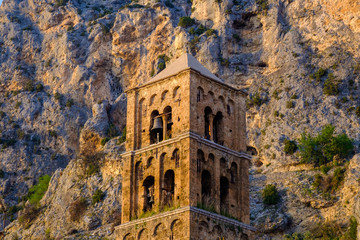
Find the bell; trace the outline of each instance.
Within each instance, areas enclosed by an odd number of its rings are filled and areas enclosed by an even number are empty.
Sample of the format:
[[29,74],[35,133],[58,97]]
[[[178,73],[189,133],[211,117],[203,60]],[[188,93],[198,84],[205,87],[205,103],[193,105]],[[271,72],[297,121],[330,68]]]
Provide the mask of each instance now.
[[150,130],[159,130],[163,128],[162,124],[162,120],[161,117],[156,117],[154,120],[154,124],[152,129]]

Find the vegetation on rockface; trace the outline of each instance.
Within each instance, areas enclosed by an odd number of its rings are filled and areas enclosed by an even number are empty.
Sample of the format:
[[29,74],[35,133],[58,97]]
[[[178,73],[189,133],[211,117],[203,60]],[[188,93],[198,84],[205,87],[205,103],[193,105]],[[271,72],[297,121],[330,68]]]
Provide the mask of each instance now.
[[264,97],[260,96],[259,92],[255,92],[254,94],[248,96],[250,97],[246,100],[247,109],[248,108],[255,106],[260,106],[268,101],[268,100],[267,96]]
[[311,78],[309,79],[317,80],[315,81],[320,82],[322,77],[325,76],[325,75],[327,72],[328,71],[322,68],[319,68],[318,71],[317,71],[309,76]]
[[93,205],[103,200],[105,196],[105,193],[103,192],[99,189],[97,189],[92,197],[92,203]]
[[77,200],[76,200],[70,204],[69,211],[70,215],[70,219],[75,222],[76,221],[80,221],[78,220],[82,217],[86,210],[88,206],[88,204],[85,198],[81,198]]
[[303,133],[298,146],[301,158],[301,162],[314,164],[316,166],[320,166],[332,161],[333,161],[335,156],[338,158],[343,159],[349,156],[353,151],[354,147],[351,139],[345,134],[334,135],[335,126],[330,125],[326,125],[322,130],[316,137],[313,137],[309,134]]
[[341,168],[339,167],[334,170],[333,174],[328,176],[324,176],[319,173],[314,176],[314,180],[312,184],[312,187],[319,192],[325,197],[329,198],[330,194],[334,194],[339,187],[340,187],[343,182],[345,178],[345,168]]
[[291,234],[286,234],[283,239],[290,240],[312,240],[316,239],[323,240],[357,240],[357,222],[355,217],[351,216],[349,220],[348,228],[345,228],[333,221],[329,221],[324,223],[320,223],[311,230],[304,233],[300,233],[296,232]]
[[126,125],[123,130],[122,134],[119,138],[117,144],[119,145],[125,142],[126,140]]
[[85,171],[85,175],[87,176],[91,176],[99,172],[100,168],[100,167],[105,156],[103,152],[96,152],[98,153],[93,153],[85,154],[82,158],[83,164],[84,162]]
[[287,155],[291,155],[294,154],[297,149],[297,145],[295,141],[286,139],[284,141],[284,151]]
[[280,196],[277,189],[275,185],[271,184],[267,184],[269,185],[266,185],[262,192],[263,203],[266,205],[274,205],[278,203],[280,199]]
[[186,28],[187,27],[189,27],[195,24],[195,19],[193,19],[189,17],[185,16],[186,17],[180,17],[180,19],[178,25],[178,26]]
[[27,197],[30,203],[33,204],[38,204],[47,190],[51,177],[48,175],[44,175],[39,177],[38,184],[30,188]]
[[324,83],[323,90],[324,94],[329,96],[330,95],[338,95],[339,93],[338,84],[335,78],[332,73],[330,73]]
[[260,11],[260,12],[264,12],[266,15],[269,8],[269,5],[267,0],[256,0],[256,3]]
[[20,224],[26,228],[31,224],[31,222],[37,218],[41,210],[38,206],[31,204],[25,207],[21,213],[18,219]]

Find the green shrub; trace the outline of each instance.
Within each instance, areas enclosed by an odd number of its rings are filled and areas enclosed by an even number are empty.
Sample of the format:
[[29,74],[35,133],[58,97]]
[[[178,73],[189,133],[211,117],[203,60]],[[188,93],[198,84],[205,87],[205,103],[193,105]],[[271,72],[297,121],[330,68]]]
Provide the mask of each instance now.
[[28,82],[27,80],[23,89],[26,91],[30,91],[30,92],[34,91],[34,85],[32,81],[30,80],[28,80]]
[[82,217],[86,210],[88,205],[87,200],[86,202],[85,198],[81,198],[71,203],[69,208],[70,218],[71,220],[75,222],[76,221],[80,221],[78,220]]
[[1,168],[0,170],[0,178],[4,178],[5,174],[3,170]]
[[118,129],[117,131],[115,124],[114,126],[114,124],[110,124],[110,125],[107,131],[107,134],[109,138],[113,138],[119,135]]
[[103,192],[99,189],[97,189],[92,197],[92,203],[93,205],[103,200],[105,196],[105,193]]
[[192,27],[189,29],[189,33],[192,35],[196,34],[195,33],[195,29],[196,28]]
[[278,203],[280,199],[280,196],[277,190],[275,185],[271,184],[269,184],[263,189],[262,193],[263,203],[267,205],[274,205]]
[[240,42],[241,40],[240,36],[237,34],[233,34],[233,37],[235,41]]
[[328,172],[331,168],[331,166],[327,165],[322,165],[320,168],[320,170],[322,173],[327,174]]
[[317,189],[321,185],[323,178],[321,175],[322,174],[316,174],[314,177],[314,182],[312,184],[313,187]]
[[22,104],[19,100],[19,102],[16,102],[15,107],[15,109],[18,109],[21,105]]
[[334,192],[337,190],[342,183],[345,177],[345,169],[343,168],[338,168],[336,169],[335,169],[333,177],[331,183],[331,191]]
[[96,153],[88,154],[86,154],[82,156],[82,159],[85,166],[85,172],[86,176],[91,176],[99,172],[100,168],[100,166],[104,158],[104,153],[100,152]]
[[269,8],[268,1],[266,0],[256,0],[256,3],[260,10],[261,11],[266,13]]
[[158,64],[158,68],[161,72],[164,68],[165,69],[166,66],[164,62],[159,62]]
[[44,175],[39,177],[38,184],[33,186],[29,189],[28,195],[28,199],[31,204],[35,204],[39,203],[46,191],[47,191],[48,187],[51,177],[48,175]]
[[165,3],[166,6],[170,8],[174,8],[174,5],[168,0],[166,0]]
[[214,34],[216,34],[215,30],[213,29],[207,29],[206,32],[205,31],[207,37],[209,37]]
[[187,27],[189,27],[193,25],[194,23],[195,25],[195,20],[189,17],[185,16],[186,17],[180,17],[180,19],[178,25],[178,26],[186,28]]
[[65,6],[67,4],[68,0],[56,0],[55,5],[58,6]]
[[358,226],[356,218],[353,216],[351,216],[350,220],[349,229],[347,235],[348,235],[350,240],[356,240],[357,238],[357,224]]
[[36,219],[40,212],[40,209],[35,205],[31,204],[26,206],[19,217],[19,223],[26,228],[28,228],[28,227],[32,221]]
[[54,95],[55,100],[60,101],[62,97],[63,96],[59,93],[57,91]]
[[338,84],[335,82],[336,81],[330,78],[329,78],[325,80],[323,90],[324,94],[329,96],[330,95],[338,95],[339,93]]
[[104,138],[100,140],[102,141],[100,142],[103,147],[110,139],[107,137]]
[[334,136],[335,127],[331,125],[326,125],[319,134],[315,138],[308,134],[303,133],[299,145],[299,149],[300,153],[301,161],[305,163],[311,163],[316,166],[320,166],[332,161],[335,155],[341,158],[345,158],[349,156],[353,150],[354,147],[352,142],[346,134],[342,134]]
[[68,99],[66,103],[66,107],[70,108],[71,107],[75,104],[74,103],[73,99]]
[[126,141],[126,126],[125,126],[122,133],[122,136],[119,137],[117,144],[119,145]]
[[310,75],[311,80],[312,79],[316,79],[317,82],[320,82],[322,77],[327,73],[327,70],[326,70],[322,68],[321,67],[318,71],[313,74]]
[[290,155],[294,154],[297,149],[297,145],[295,141],[286,139],[284,141],[285,146],[284,144],[284,152],[289,155]]
[[295,102],[293,101],[287,101],[286,104],[286,108],[294,108],[295,106]]
[[[356,116],[360,118],[360,106],[357,106],[355,112]],[[1,118],[1,114],[0,116]]]
[[259,93],[257,92],[255,92],[248,100],[247,98],[246,104],[247,102],[247,107],[257,106],[261,106],[262,104],[266,102],[266,99],[263,99],[261,98]]
[[204,25],[200,24],[197,29],[196,28],[195,34],[200,35],[204,33],[207,29]]
[[40,83],[36,85],[36,91],[39,92],[43,91],[44,87],[44,86]]
[[49,130],[49,135],[52,137],[57,137],[57,132],[54,130]]

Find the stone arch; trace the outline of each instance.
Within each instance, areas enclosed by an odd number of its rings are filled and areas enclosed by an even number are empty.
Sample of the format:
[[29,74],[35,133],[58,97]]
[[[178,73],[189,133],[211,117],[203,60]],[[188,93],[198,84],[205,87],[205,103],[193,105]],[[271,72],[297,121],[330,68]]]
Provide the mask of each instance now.
[[143,176],[143,168],[142,163],[143,162],[139,161],[135,164],[135,193],[134,191],[135,197],[135,201],[134,205],[135,215],[139,214],[138,213],[139,205],[139,198],[141,194],[139,193],[140,185],[141,185],[140,182],[142,182]]
[[154,229],[153,236],[157,236],[159,235],[166,230],[164,224],[160,223],[156,225]]
[[183,239],[184,235],[184,231],[182,231],[183,224],[182,224],[181,220],[177,219],[176,219],[170,224],[170,228],[172,237],[171,239]]
[[171,106],[168,106],[164,108],[163,113],[165,115],[164,118],[165,119],[164,126],[165,135],[165,139],[167,139],[171,138],[172,132],[172,127],[173,123],[172,118],[172,110]]
[[169,171],[168,169],[164,175],[163,195],[163,205],[171,206],[173,202],[174,197],[175,185],[175,175],[174,171],[170,169]]
[[208,95],[210,100],[211,98],[214,103],[216,102],[215,95],[212,91],[209,91],[207,95],[207,97]]
[[180,89],[180,86],[176,86],[173,91],[173,98],[177,97],[179,89]]
[[204,110],[204,124],[205,122],[204,131],[204,135],[206,139],[210,140],[212,137],[212,131],[213,117],[212,110],[211,108],[207,106]]
[[253,156],[257,156],[258,154],[258,152],[256,148],[251,146],[247,146],[247,153]]
[[249,236],[247,234],[243,233],[242,232],[241,237],[240,239],[243,240],[249,240]]
[[155,157],[150,156],[152,157],[149,157],[147,161],[146,166],[148,168],[152,165],[154,158]]
[[149,102],[149,106],[151,106],[153,104],[155,100],[156,94],[153,94],[150,98]]
[[234,162],[232,162],[230,169],[230,182],[232,183],[236,183],[236,182],[238,178],[238,168],[236,163]]
[[215,116],[213,122],[213,136],[214,142],[215,142],[222,145],[224,144],[224,131],[223,116],[222,112],[219,111]]
[[200,149],[198,149],[197,152],[197,172],[199,172],[200,174],[201,168],[201,164],[205,162],[204,152]]
[[209,230],[209,224],[205,221],[201,221],[198,226],[199,226],[199,230],[202,231],[208,232]]
[[168,90],[164,90],[161,95],[161,101],[164,101],[168,92]]
[[229,116],[230,115],[231,115],[234,110],[234,107],[235,105],[233,100],[229,99],[228,102],[227,107],[226,105],[226,110]]
[[132,233],[128,233],[124,236],[123,240],[134,240],[134,239],[131,234]]
[[143,197],[144,195],[144,201],[143,212],[149,211],[152,209],[154,202],[154,186],[155,180],[153,176],[149,176],[143,181],[144,192]]
[[215,161],[215,157],[214,154],[210,153],[209,153],[208,157],[208,161],[213,163]]
[[212,181],[210,172],[206,170],[203,170],[201,176],[201,192],[202,202],[207,204],[211,197]]
[[202,102],[200,101],[204,100],[204,91],[202,87],[201,89],[200,85],[197,89],[197,102]]
[[[163,140],[163,122],[158,110],[153,110],[155,111],[152,111],[150,119],[150,144],[153,144],[159,142]],[[155,127],[157,128],[154,128]]]
[[175,167],[178,168],[180,164],[180,158],[179,149],[177,148],[173,151],[172,156],[172,161],[173,159],[175,163]]
[[224,109],[226,105],[225,99],[221,94],[218,98],[219,100],[222,104],[223,109]]
[[143,230],[140,230],[138,235],[137,240],[143,240],[147,239],[146,233],[146,229],[141,229]]
[[222,171],[226,170],[226,162],[227,162],[225,158],[222,157],[220,160],[220,171]]
[[212,232],[214,232],[212,233],[218,236],[223,233],[223,232],[222,228],[218,225],[215,225],[213,228]]

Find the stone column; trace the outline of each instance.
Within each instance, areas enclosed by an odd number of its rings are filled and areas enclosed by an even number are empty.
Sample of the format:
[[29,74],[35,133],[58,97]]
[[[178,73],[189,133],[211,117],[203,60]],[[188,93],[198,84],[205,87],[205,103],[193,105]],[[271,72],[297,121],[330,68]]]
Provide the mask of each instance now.
[[167,117],[168,119],[167,115],[162,115],[163,127],[163,141],[166,140],[167,132],[167,125],[168,121]]
[[215,115],[211,114],[209,116],[209,129],[210,127],[209,131],[210,139],[212,141],[214,141],[213,132],[213,124],[214,116]]

